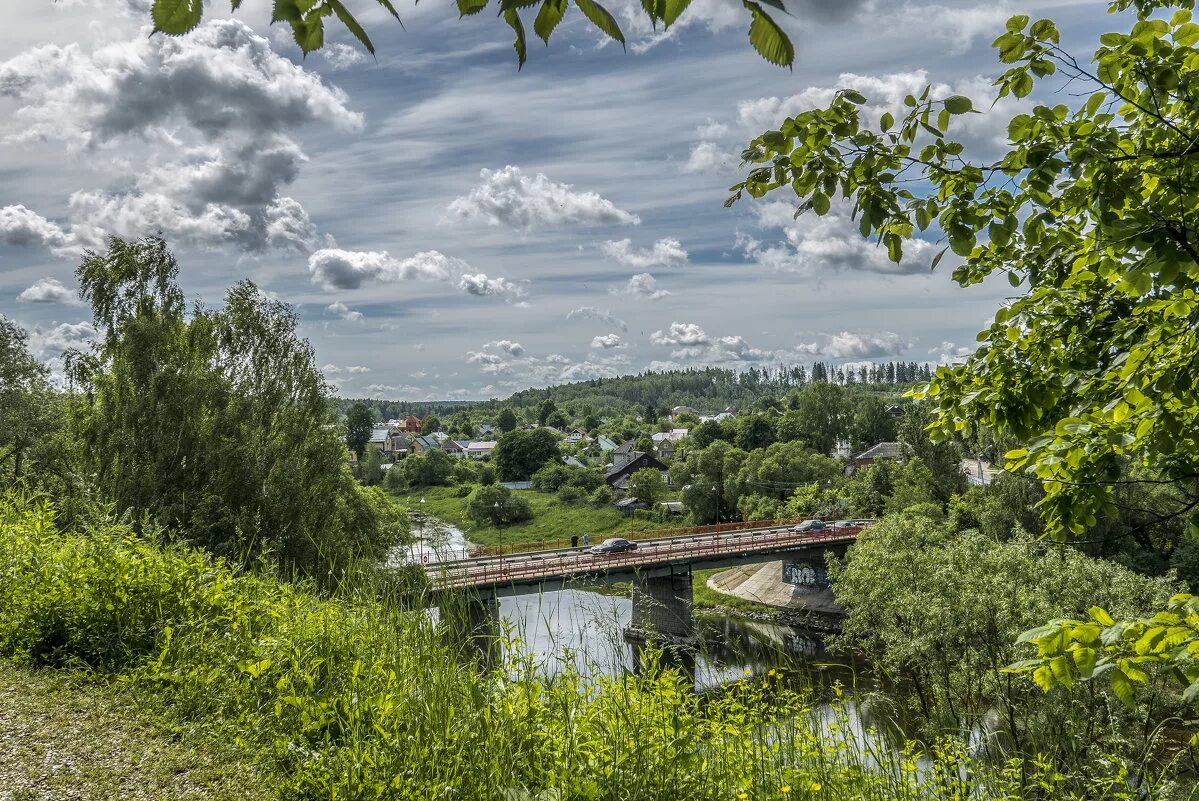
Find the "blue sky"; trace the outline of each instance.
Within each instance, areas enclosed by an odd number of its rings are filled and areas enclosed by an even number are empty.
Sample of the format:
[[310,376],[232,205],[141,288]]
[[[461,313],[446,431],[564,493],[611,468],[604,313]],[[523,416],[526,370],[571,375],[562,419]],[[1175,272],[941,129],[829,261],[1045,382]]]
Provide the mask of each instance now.
[[[182,40],[147,36],[145,0],[18,0],[0,40],[0,310],[28,328],[37,353],[50,362],[95,334],[75,296],[73,270],[82,248],[99,246],[110,232],[129,237],[160,230],[175,247],[188,295],[215,306],[228,286],[246,276],[295,307],[328,377],[342,395],[418,399],[502,397],[519,388],[673,366],[766,366],[809,361],[943,360],[964,354],[1010,289],[1005,282],[960,290],[944,267],[928,272],[934,243],[910,248],[911,262],[895,268],[857,235],[844,206],[826,218],[793,217],[785,195],[722,208],[726,190],[741,174],[736,154],[757,133],[851,85],[870,97],[874,115],[931,81],[935,92],[969,94],[985,108],[997,66],[989,44],[1015,12],[1056,19],[1066,45],[1085,56],[1101,31],[1118,27],[1096,2],[935,1],[789,2],[797,58],[792,72],[764,63],[749,47],[740,2],[697,0],[666,37],[649,29],[636,2],[608,3],[629,36],[628,52],[600,37],[573,9],[548,48],[531,39],[527,64],[518,73],[508,28],[489,11],[459,22],[452,4],[439,0],[400,6],[405,30],[366,0],[351,3],[373,36],[379,57],[369,58],[338,30],[326,51],[303,58],[283,28],[266,25],[266,0],[247,0],[235,16],[224,1],[209,5],[203,27]],[[983,156],[997,152],[1015,102],[970,119],[961,136]]]

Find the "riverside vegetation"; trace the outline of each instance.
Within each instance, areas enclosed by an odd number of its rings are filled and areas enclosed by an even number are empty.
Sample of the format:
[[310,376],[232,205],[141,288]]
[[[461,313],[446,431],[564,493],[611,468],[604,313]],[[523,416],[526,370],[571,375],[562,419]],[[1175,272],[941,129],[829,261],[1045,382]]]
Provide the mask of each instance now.
[[774,675],[747,678],[710,696],[696,696],[674,670],[658,670],[643,676],[589,677],[569,670],[549,676],[516,650],[498,670],[483,672],[454,652],[429,619],[380,586],[350,588],[335,597],[319,597],[314,586],[240,573],[185,544],[163,545],[157,531],[136,532],[100,513],[77,516],[76,531],[59,530],[53,505],[45,498],[10,490],[0,504],[0,651],[25,664],[71,670],[117,686],[140,702],[165,710],[174,720],[218,731],[277,781],[283,798],[654,799],[820,799],[1111,798],[1166,797],[1177,788],[1114,758],[1098,760],[1087,773],[1065,772],[1046,759],[973,757],[956,737],[894,750],[877,739],[852,736],[848,706],[835,700],[831,713],[814,710],[814,696]]

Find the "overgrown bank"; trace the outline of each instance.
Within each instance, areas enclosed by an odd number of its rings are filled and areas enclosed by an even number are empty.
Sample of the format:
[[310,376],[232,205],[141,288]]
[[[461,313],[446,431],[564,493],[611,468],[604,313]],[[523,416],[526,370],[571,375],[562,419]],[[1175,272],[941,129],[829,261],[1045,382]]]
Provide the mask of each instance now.
[[371,596],[321,598],[301,587],[234,573],[190,548],[157,546],[100,517],[88,522],[85,534],[57,531],[51,504],[7,495],[0,511],[0,651],[27,665],[70,667],[98,681],[119,681],[142,703],[202,729],[219,730],[293,798],[832,799],[944,799],[970,796],[1132,798],[1118,771],[1091,774],[1084,786],[1047,765],[981,764],[950,742],[936,749],[926,768],[888,748],[865,755],[811,726],[809,699],[772,678],[745,680],[715,697],[696,698],[673,671],[640,677],[588,678],[567,672],[548,677],[527,659],[511,659],[501,671],[481,672],[453,651],[427,618]]

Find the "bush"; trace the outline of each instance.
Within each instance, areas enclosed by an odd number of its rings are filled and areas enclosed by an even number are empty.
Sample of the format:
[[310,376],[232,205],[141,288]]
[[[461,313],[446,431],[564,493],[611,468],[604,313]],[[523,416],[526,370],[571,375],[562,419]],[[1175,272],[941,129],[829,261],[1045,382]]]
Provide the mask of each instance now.
[[570,477],[570,470],[564,464],[551,463],[538,470],[532,477],[532,488],[538,491],[550,493],[556,492],[564,486]]
[[586,496],[582,490],[573,486],[567,485],[560,489],[557,496],[559,501],[564,504],[573,504],[581,502]]
[[502,486],[492,485],[476,489],[471,495],[468,504],[467,513],[471,520],[480,525],[501,526],[531,520],[533,515],[528,501]]
[[604,485],[595,489],[589,496],[588,501],[593,505],[601,507],[611,505],[615,499],[615,494],[608,486]]

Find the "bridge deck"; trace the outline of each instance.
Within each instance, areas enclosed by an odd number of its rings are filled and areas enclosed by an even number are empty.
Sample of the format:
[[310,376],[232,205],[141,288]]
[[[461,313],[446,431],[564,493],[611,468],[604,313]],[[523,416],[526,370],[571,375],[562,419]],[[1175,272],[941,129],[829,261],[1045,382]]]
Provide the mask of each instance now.
[[505,586],[535,586],[547,582],[564,582],[571,579],[625,577],[637,571],[669,566],[702,563],[731,563],[759,557],[764,560],[790,552],[824,545],[835,546],[852,544],[864,526],[852,525],[800,532],[791,526],[742,529],[703,535],[639,540],[637,550],[617,554],[594,555],[581,548],[541,551],[449,561],[428,565],[426,569],[435,590],[495,588]]

